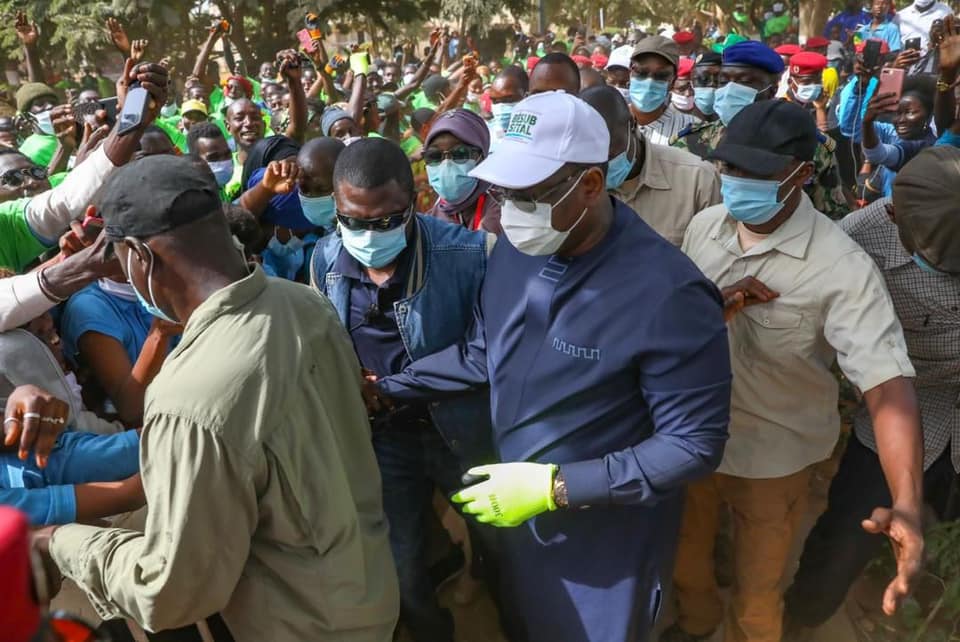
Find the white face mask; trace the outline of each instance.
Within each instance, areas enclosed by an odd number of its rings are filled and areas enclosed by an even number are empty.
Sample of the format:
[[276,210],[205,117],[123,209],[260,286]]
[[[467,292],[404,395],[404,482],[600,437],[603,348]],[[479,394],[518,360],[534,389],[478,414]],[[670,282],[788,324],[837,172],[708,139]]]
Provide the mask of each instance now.
[[33,115],[42,134],[51,135],[55,135],[55,131],[51,119],[52,110],[47,110]]
[[807,103],[816,100],[821,96],[822,90],[822,84],[812,84],[810,85],[798,85],[794,91],[794,94],[799,102]]
[[694,96],[681,94],[675,92],[671,92],[671,103],[679,110],[685,112],[691,111],[694,107]]
[[571,232],[583,219],[587,211],[586,207],[574,224],[565,231],[556,230],[552,225],[552,210],[572,193],[584,176],[585,171],[561,198],[554,203],[535,202],[535,210],[531,212],[520,209],[514,200],[505,199],[501,207],[501,225],[509,242],[521,252],[533,256],[545,256],[555,254],[563,244]]

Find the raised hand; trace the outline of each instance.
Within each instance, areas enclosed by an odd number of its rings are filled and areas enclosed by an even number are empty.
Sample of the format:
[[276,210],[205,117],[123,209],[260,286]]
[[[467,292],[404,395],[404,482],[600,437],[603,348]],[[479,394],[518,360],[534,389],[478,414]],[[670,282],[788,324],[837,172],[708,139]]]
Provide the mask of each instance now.
[[120,52],[126,55],[131,54],[131,43],[128,36],[125,31],[123,25],[115,18],[112,17],[107,19],[106,24],[111,42],[115,45]]
[[279,195],[291,193],[297,184],[300,176],[301,171],[294,158],[289,158],[279,161],[274,161],[268,164],[261,182],[262,187],[275,194]]
[[941,72],[956,73],[960,67],[960,22],[957,21],[954,16],[949,16],[944,19],[943,36],[939,46],[939,60]]
[[15,29],[19,39],[25,47],[35,47],[39,38],[39,31],[37,25],[28,21],[25,13],[21,11],[17,15],[15,25]]
[[145,54],[146,50],[149,45],[149,40],[143,39],[133,40],[131,47],[130,57],[135,64],[136,64],[142,61]]
[[54,107],[50,115],[55,134],[62,145],[68,149],[73,150],[77,147],[76,132],[76,121],[72,106],[70,103]]
[[298,54],[291,49],[287,49],[278,53],[277,57],[280,76],[290,83],[300,82],[302,75],[302,68]]

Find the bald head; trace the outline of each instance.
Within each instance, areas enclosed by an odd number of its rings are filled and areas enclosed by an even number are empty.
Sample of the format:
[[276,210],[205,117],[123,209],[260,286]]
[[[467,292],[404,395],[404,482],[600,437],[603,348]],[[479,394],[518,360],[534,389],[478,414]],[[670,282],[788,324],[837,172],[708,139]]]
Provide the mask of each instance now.
[[345,148],[344,142],[336,138],[322,137],[310,140],[301,149],[297,158],[297,162],[303,173],[300,185],[301,192],[308,196],[324,196],[333,192],[333,171],[338,157]]
[[605,82],[601,74],[595,69],[591,67],[585,67],[580,70],[580,92],[592,87],[601,86],[605,84]]
[[627,147],[629,137],[633,135],[632,116],[626,103],[620,93],[613,87],[606,85],[587,88],[581,93],[580,98],[595,109],[603,118],[607,125],[610,135],[610,154],[611,158],[623,152]]
[[580,90],[580,70],[571,58],[565,54],[559,53],[552,53],[541,58],[532,71],[530,77],[530,95],[550,91],[560,90],[572,95],[577,95]]

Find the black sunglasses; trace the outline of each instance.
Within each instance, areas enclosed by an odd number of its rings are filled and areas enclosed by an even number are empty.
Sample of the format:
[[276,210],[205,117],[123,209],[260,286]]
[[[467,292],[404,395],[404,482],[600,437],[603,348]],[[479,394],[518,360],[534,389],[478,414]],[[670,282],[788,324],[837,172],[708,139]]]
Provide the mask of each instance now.
[[473,147],[462,145],[446,152],[436,149],[429,148],[424,152],[422,157],[425,163],[430,166],[434,166],[439,165],[444,159],[450,159],[459,164],[463,164],[471,160],[479,160],[481,154],[479,150]]
[[26,168],[9,170],[0,175],[0,184],[7,187],[16,188],[22,186],[26,178],[30,177],[38,181],[48,179],[48,172],[46,168],[36,166]]
[[347,229],[353,231],[387,231],[395,229],[405,224],[412,214],[413,210],[413,204],[403,211],[398,213],[375,219],[363,219],[346,216],[337,211],[337,218],[340,224]]

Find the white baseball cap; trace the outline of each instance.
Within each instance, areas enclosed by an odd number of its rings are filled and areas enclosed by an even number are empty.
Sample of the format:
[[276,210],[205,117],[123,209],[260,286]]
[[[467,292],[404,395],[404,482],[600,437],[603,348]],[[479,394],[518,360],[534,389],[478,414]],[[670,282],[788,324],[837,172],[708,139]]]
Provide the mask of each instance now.
[[633,53],[633,46],[629,45],[623,45],[613,50],[610,55],[605,69],[609,69],[612,67],[622,67],[630,70],[630,66]]
[[495,151],[470,172],[470,176],[507,189],[525,189],[543,182],[567,163],[607,163],[610,137],[607,125],[599,112],[582,100],[563,91],[553,91],[531,95],[515,105],[504,137],[498,144]]

